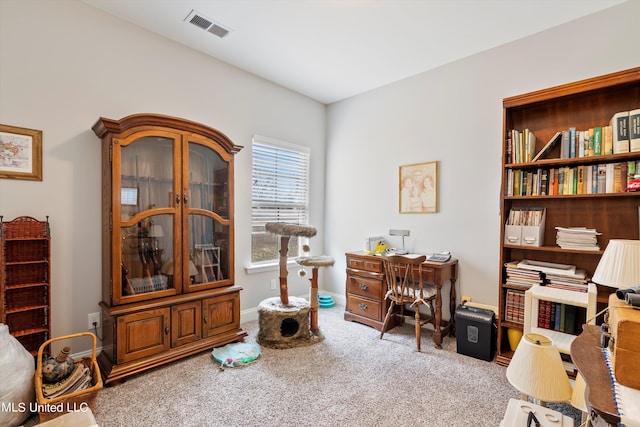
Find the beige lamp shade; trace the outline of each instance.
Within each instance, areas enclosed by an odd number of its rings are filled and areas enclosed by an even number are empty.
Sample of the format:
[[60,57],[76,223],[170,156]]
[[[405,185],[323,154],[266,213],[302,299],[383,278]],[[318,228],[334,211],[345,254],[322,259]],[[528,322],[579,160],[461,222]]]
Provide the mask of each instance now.
[[615,239],[610,240],[600,260],[591,281],[597,284],[615,288],[626,288],[640,284],[640,240],[620,240]]
[[161,225],[155,224],[150,227],[148,235],[150,237],[158,238],[159,237],[164,237],[163,229]]
[[572,387],[562,362],[560,354],[553,341],[544,335],[529,333],[524,336],[517,348],[506,371],[508,382],[523,394],[538,400],[546,402],[569,402],[572,395]]
[[574,384],[571,398],[570,402],[572,406],[578,409],[583,412],[589,412],[586,402],[585,398],[586,384],[582,375],[578,373],[575,380]]
[[[174,273],[174,263],[172,259],[170,259],[163,264],[160,270],[161,273],[167,275],[172,276]],[[198,274],[198,270],[194,264],[190,259],[189,262],[189,276],[194,276]]]

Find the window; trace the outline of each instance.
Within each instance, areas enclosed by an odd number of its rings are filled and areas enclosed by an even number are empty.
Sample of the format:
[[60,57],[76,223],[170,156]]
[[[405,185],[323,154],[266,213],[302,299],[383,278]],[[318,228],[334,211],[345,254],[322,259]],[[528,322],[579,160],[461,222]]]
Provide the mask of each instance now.
[[[309,168],[310,148],[296,145],[256,135],[253,139],[252,182],[252,263],[261,263],[275,261],[279,259],[279,237],[265,231],[265,224],[269,222],[284,222],[308,225],[309,217]],[[301,238],[291,238],[289,242],[289,256],[294,257],[299,256],[302,245]]]

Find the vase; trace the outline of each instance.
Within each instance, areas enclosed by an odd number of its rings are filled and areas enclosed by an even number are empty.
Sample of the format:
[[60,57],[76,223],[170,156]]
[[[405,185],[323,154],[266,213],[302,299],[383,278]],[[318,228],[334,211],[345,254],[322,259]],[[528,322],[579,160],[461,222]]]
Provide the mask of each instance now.
[[71,348],[69,347],[64,347],[56,357],[50,356],[42,361],[42,376],[44,381],[50,383],[55,383],[67,377],[73,372],[74,366],[73,360],[69,355]]
[[507,334],[510,348],[512,351],[516,351],[516,349],[522,337],[523,333],[521,330],[513,328],[508,328],[507,330]]

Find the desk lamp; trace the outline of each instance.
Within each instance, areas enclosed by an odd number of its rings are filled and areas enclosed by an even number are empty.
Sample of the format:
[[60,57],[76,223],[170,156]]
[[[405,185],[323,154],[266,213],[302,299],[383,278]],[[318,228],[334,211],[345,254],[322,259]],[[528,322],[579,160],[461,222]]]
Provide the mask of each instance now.
[[542,402],[567,402],[571,400],[572,394],[572,388],[557,348],[551,339],[541,334],[529,333],[524,335],[517,348],[506,371],[507,378],[512,385],[522,393],[522,400],[526,400],[531,397]]
[[391,229],[389,232],[389,235],[394,236],[402,236],[402,249],[400,250],[396,250],[396,254],[400,255],[404,255],[408,254],[408,252],[405,248],[405,244],[404,237],[410,235],[410,231],[408,230]]

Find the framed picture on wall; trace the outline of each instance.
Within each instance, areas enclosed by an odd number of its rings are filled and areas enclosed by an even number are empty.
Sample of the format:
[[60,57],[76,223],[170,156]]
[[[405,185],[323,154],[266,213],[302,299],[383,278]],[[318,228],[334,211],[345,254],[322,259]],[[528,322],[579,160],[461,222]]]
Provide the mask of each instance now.
[[438,212],[438,161],[400,166],[399,171],[399,213],[434,213]]
[[42,131],[5,125],[0,125],[0,178],[31,180],[42,181]]

